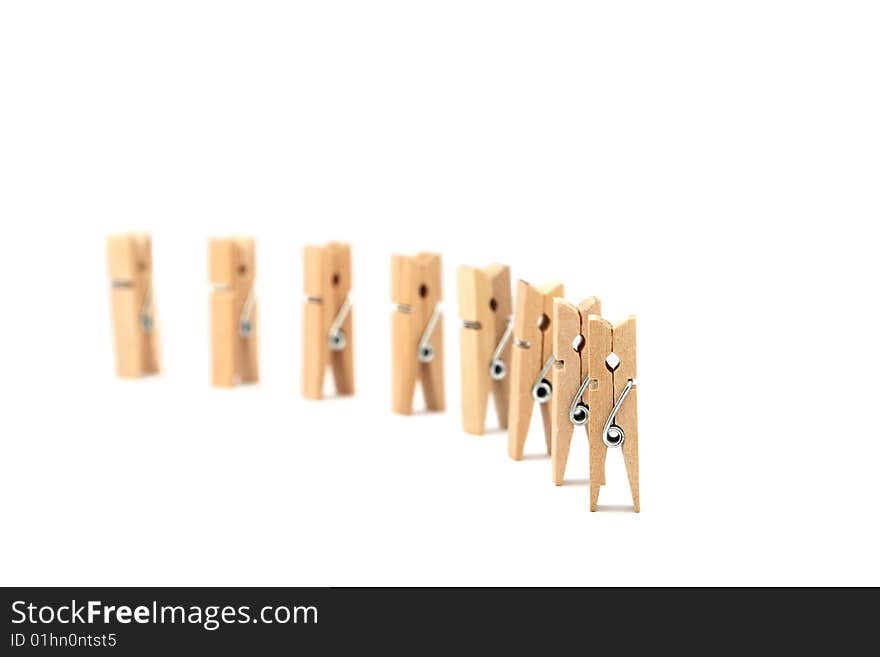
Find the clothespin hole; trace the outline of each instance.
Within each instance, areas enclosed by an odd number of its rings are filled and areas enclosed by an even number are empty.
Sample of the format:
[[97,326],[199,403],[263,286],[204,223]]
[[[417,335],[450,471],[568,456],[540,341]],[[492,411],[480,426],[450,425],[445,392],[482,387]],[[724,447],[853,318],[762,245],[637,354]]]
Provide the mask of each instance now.
[[146,271],[147,267],[145,261],[141,260],[140,259],[137,263],[137,269],[140,271]]
[[427,285],[423,284],[421,284],[419,288],[419,296],[422,298],[426,298],[428,294],[428,289]]
[[537,325],[540,331],[545,332],[549,327],[551,322],[549,317],[545,314],[542,314],[538,319]]
[[580,353],[583,349],[586,343],[584,336],[579,334],[572,340],[572,347],[574,351]]
[[619,367],[620,363],[620,359],[616,354],[612,352],[606,359],[606,366],[609,371],[613,372]]
[[331,283],[333,287],[334,287],[338,286],[340,279],[340,277],[338,273],[334,273],[331,278]]
[[247,267],[244,263],[238,266],[238,271],[240,275],[244,275],[247,271]]
[[494,312],[497,311],[498,304],[496,299],[494,297],[490,299],[489,304],[490,309]]

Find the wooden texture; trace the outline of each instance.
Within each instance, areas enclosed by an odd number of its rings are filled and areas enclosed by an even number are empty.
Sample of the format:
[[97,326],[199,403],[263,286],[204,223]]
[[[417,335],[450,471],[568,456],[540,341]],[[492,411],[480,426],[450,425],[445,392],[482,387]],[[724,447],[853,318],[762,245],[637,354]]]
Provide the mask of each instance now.
[[[396,413],[407,415],[412,413],[416,380],[421,381],[427,408],[436,411],[445,410],[444,374],[443,365],[444,358],[442,314],[439,318],[431,339],[434,350],[434,359],[429,363],[420,363],[417,357],[419,342],[437,303],[442,300],[441,271],[441,259],[438,254],[420,253],[413,257],[394,255],[391,262],[391,299],[398,307],[392,314],[392,410]],[[411,310],[405,313],[402,307]]]
[[[594,315],[589,317],[587,328],[588,355],[591,377],[598,380],[588,388],[587,398],[590,406],[589,434],[590,438],[590,511],[597,511],[600,486],[605,485],[605,466],[608,449],[602,439],[602,432],[615,402],[630,379],[636,381],[636,363],[635,318],[631,317],[614,327],[608,322]],[[640,512],[638,468],[637,390],[634,384],[614,421],[624,430],[625,439],[621,449],[629,482],[635,511]],[[613,353],[619,358],[619,365],[613,372],[607,363],[607,357]]]
[[244,306],[253,287],[255,276],[255,242],[249,238],[231,238],[227,239],[214,239],[209,242],[209,277],[213,288],[211,295],[212,383],[217,386],[230,387],[240,383],[255,383],[259,379],[258,356],[258,307],[254,299],[250,315],[251,331],[249,336],[241,337],[239,330],[239,324]]
[[[118,376],[124,378],[135,378],[159,372],[158,333],[152,289],[152,248],[150,236],[143,234],[109,235],[106,244],[114,341],[116,370]],[[147,331],[141,320],[146,304],[153,328]]]
[[[554,282],[536,288],[524,281],[518,281],[514,317],[514,341],[511,359],[508,434],[508,452],[510,457],[516,460],[522,459],[533,408],[532,388],[543,365],[552,352],[552,331],[553,299],[565,295],[562,283]],[[547,453],[551,453],[551,403],[541,404],[541,409]]]
[[[589,297],[576,306],[560,298],[554,299],[553,326],[553,353],[556,359],[552,372],[553,395],[550,402],[551,408],[551,449],[552,477],[555,485],[562,485],[575,426],[571,422],[569,416],[571,405],[584,378],[589,370],[588,363],[587,344],[585,334],[589,315],[601,315],[601,302],[595,297]],[[579,345],[580,351],[574,348]]]
[[353,308],[349,311],[342,325],[346,345],[341,351],[333,351],[328,343],[330,329],[343,304],[350,293],[352,282],[350,246],[342,243],[331,243],[325,246],[307,246],[304,250],[304,290],[306,297],[304,305],[303,360],[303,396],[309,399],[322,399],[325,373],[329,364],[333,372],[337,395],[350,395],[354,393],[354,359]]
[[510,353],[510,341],[499,356],[508,368],[508,375],[498,382],[491,378],[490,369],[493,352],[506,329],[511,310],[510,274],[508,266],[495,264],[483,269],[464,266],[458,268],[458,287],[459,317],[467,324],[460,329],[462,414],[464,431],[481,436],[485,431],[489,393],[492,392],[500,426],[506,429],[508,412]]

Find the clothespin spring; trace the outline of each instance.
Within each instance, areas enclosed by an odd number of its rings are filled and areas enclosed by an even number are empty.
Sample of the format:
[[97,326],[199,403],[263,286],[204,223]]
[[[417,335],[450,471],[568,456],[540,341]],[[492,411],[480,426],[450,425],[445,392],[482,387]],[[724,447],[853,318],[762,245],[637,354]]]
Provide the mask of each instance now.
[[[145,333],[149,333],[154,329],[154,312],[152,287],[152,283],[149,282],[139,316],[140,324]],[[124,280],[111,280],[111,289],[131,289],[135,286],[132,281]]]
[[351,309],[352,305],[350,297],[346,296],[329,330],[328,339],[328,343],[331,350],[337,352],[344,350],[346,346],[347,342],[342,326]]
[[243,306],[239,321],[239,333],[240,337],[245,339],[249,338],[252,332],[253,328],[251,320],[251,316],[255,302],[255,298],[253,286],[251,286],[247,297]]
[[623,429],[618,425],[614,423],[615,418],[621,407],[623,402],[634,385],[634,379],[629,379],[620,396],[614,406],[604,426],[602,439],[605,445],[612,448],[619,447],[623,444],[625,437]]
[[500,381],[504,379],[507,373],[507,367],[501,357],[503,351],[512,334],[513,328],[513,321],[509,317],[506,328],[493,353],[489,368],[491,378],[496,381]]
[[585,425],[589,419],[589,406],[583,402],[583,395],[590,381],[589,373],[587,374],[580,386],[575,397],[573,399],[570,406],[569,417],[570,422],[577,426]]
[[432,362],[435,354],[433,345],[430,343],[431,337],[436,327],[440,313],[440,302],[435,304],[433,312],[427,324],[418,346],[417,357],[418,361],[424,364]]
[[151,333],[154,326],[154,312],[153,301],[152,282],[150,282],[147,288],[140,315],[141,325],[145,333]]
[[552,354],[545,363],[532,388],[532,396],[534,400],[541,404],[545,404],[551,399],[552,393],[552,385],[545,377],[551,366],[555,362],[555,358]]

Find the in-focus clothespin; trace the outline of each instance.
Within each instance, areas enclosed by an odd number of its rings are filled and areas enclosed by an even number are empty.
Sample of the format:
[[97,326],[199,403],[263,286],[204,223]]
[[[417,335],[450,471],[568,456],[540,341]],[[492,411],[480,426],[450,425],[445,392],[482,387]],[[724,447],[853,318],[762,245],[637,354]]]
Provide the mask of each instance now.
[[551,325],[553,309],[553,298],[563,296],[565,291],[562,283],[552,282],[536,288],[524,281],[518,281],[514,315],[514,339],[512,352],[510,383],[510,405],[508,431],[508,450],[510,457],[516,460],[522,460],[525,442],[529,429],[534,402],[541,406],[547,452],[551,453],[551,420],[549,402],[552,395],[552,385],[547,377],[553,362]]
[[351,269],[350,248],[347,244],[331,243],[325,246],[307,246],[304,250],[304,285],[306,298],[304,308],[303,396],[310,399],[322,399],[324,378],[328,363],[332,368],[338,395],[350,395],[354,393],[353,361],[353,327],[352,306],[349,294],[351,289]]
[[605,484],[605,462],[608,449],[619,449],[622,453],[635,511],[640,512],[639,483],[636,366],[636,320],[633,316],[613,326],[601,317],[590,315],[586,324],[586,344],[590,382],[586,389],[586,401],[589,408],[588,428],[590,452],[590,511],[596,511],[600,486]]
[[596,297],[589,297],[576,306],[561,298],[554,299],[553,310],[553,352],[555,364],[551,371],[551,380],[553,392],[551,403],[551,454],[553,482],[557,485],[562,485],[575,425],[586,427],[589,417],[589,406],[584,399],[584,394],[590,378],[588,349],[586,340],[587,322],[590,315],[601,315],[601,303]]
[[412,413],[413,398],[416,380],[421,379],[427,409],[436,411],[445,410],[442,314],[439,307],[442,298],[441,279],[441,258],[439,254],[420,253],[413,257],[396,255],[392,256],[392,300],[397,306],[392,316],[392,408],[395,413],[407,415]]
[[110,235],[107,239],[107,254],[116,359],[117,375],[128,379],[159,372],[158,340],[152,279],[152,253],[150,236],[145,234]]
[[458,270],[458,295],[459,315],[463,322],[460,334],[461,356],[461,385],[463,426],[466,432],[479,435],[484,434],[489,393],[493,393],[496,411],[501,428],[506,428],[508,423],[509,379],[508,375],[511,337],[513,326],[510,280],[510,268],[504,265],[494,264],[484,268],[461,266]]
[[226,239],[212,239],[209,243],[209,276],[212,287],[211,298],[212,378],[213,385],[228,387],[241,383],[258,382],[257,307],[254,290],[255,268],[255,244],[252,238],[230,238]]

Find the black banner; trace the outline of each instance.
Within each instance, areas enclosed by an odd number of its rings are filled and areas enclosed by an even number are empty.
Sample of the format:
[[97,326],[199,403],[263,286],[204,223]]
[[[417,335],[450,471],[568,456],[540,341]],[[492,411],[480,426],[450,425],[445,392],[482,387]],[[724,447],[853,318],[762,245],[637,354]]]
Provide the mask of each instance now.
[[601,647],[626,650],[646,641],[655,647],[702,647],[712,652],[722,647],[748,649],[775,646],[789,650],[797,644],[814,650],[825,641],[838,652],[847,645],[858,647],[876,623],[875,591],[754,589],[340,589],[292,588],[2,588],[4,628],[3,655],[87,652],[126,655],[220,651],[224,654],[346,654],[387,649],[413,654],[484,649],[494,654],[503,646],[520,651],[529,646],[541,654],[566,648],[587,651]]

